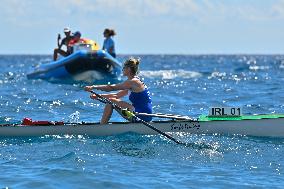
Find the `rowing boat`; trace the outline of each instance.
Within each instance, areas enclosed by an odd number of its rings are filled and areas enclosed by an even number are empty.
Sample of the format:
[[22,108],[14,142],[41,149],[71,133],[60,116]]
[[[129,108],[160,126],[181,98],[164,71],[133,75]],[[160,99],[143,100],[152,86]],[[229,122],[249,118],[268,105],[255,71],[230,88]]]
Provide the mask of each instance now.
[[[163,132],[170,132],[174,133],[178,132],[194,134],[210,134],[233,135],[235,134],[252,136],[271,137],[284,137],[284,114],[268,114],[264,115],[245,115],[233,117],[231,116],[213,116],[203,115],[195,119],[184,118],[149,122],[152,126]],[[0,136],[32,136],[55,135],[77,135],[100,136],[118,135],[130,132],[147,135],[159,134],[154,130],[141,123],[121,122],[112,122],[107,124],[93,123],[73,123],[51,122],[35,122],[31,125],[17,124],[2,124],[0,127]]]

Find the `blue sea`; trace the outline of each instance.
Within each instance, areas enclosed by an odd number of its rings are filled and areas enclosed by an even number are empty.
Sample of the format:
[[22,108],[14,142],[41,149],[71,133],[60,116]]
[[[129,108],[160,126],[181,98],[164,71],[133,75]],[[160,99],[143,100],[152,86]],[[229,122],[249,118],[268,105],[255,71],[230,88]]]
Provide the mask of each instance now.
[[[27,188],[39,188],[43,189],[56,188],[139,188],[143,189],[156,188],[284,188],[284,139],[245,136],[195,135],[174,135],[178,140],[182,141],[211,146],[211,148],[194,148],[178,145],[160,135],[142,135],[127,133],[122,135],[103,137],[73,136],[11,137],[0,138],[0,188],[18,189]],[[151,92],[155,112],[187,115],[193,117],[208,113],[208,108],[214,106],[233,106],[242,107],[244,114],[284,113],[284,55],[140,55],[141,60],[140,75],[148,86]],[[72,122],[99,122],[103,109],[103,104],[90,99],[89,94],[83,90],[85,83],[64,83],[39,80],[27,80],[26,75],[34,66],[51,61],[52,57],[48,55],[0,55],[0,122],[4,124],[21,122],[24,117],[29,117],[35,120],[44,120]],[[111,121],[120,121],[124,120],[115,112]],[[128,54],[117,57],[122,61],[128,58]]]

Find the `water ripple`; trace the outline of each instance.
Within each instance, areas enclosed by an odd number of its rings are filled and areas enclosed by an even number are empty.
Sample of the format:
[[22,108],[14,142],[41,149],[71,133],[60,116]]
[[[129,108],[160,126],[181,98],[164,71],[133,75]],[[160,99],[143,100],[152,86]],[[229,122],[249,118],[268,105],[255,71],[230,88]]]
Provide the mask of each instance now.
[[[175,133],[173,136],[179,140],[193,145],[188,147],[178,145],[159,135],[140,135],[128,133],[119,136],[97,137],[65,135],[30,137],[0,138],[0,149],[1,187],[16,188],[91,188],[95,187],[100,188],[195,188],[228,188],[232,187],[247,188],[282,188],[284,183],[282,178],[284,161],[283,162],[284,139],[249,137],[245,136],[195,135]],[[278,113],[283,113],[284,102],[283,75],[283,64],[284,56],[278,55],[141,55],[141,75],[151,92],[155,112],[169,113],[185,115],[196,117],[201,114],[207,114],[208,108],[214,106],[241,106],[245,114]],[[89,98],[89,94],[83,90],[84,84],[63,83],[40,80],[28,80],[25,75],[33,66],[50,61],[52,56],[12,55],[14,56],[0,56],[0,122],[4,124],[21,122],[23,117],[30,117],[34,120],[71,121],[75,122],[80,121],[92,122],[100,120],[104,105]],[[124,120],[115,112],[111,121],[120,121]],[[120,60],[125,60],[129,56],[120,56]]]

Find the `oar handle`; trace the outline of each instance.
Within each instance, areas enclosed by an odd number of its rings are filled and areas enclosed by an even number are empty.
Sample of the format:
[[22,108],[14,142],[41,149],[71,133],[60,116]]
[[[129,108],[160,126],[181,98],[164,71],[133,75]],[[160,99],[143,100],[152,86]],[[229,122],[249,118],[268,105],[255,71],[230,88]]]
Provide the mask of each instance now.
[[94,94],[99,98],[97,99],[101,102],[110,104],[116,108],[121,109],[122,109],[122,108],[118,106],[118,105],[114,103],[110,100],[109,99],[104,97],[101,95],[97,93],[92,90],[90,91],[93,95]]
[[92,90],[88,92],[92,92],[90,93],[95,94],[98,98],[98,100],[108,101],[106,102],[110,103],[111,102],[112,103],[109,99],[105,98],[99,94],[98,94]]

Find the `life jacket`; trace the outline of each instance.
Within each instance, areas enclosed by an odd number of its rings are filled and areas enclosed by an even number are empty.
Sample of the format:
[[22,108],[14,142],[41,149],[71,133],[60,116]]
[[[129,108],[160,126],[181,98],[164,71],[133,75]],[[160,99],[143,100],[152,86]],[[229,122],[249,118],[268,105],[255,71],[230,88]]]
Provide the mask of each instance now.
[[80,40],[71,39],[69,43],[68,44],[69,46],[73,46],[78,43],[79,44],[84,44],[88,41],[86,39],[82,38],[78,39]]
[[88,39],[84,38],[80,38],[79,41],[74,39],[70,40],[69,44],[68,45],[68,46],[73,47],[74,45],[81,44],[87,44],[91,45],[91,50],[95,51],[100,49],[99,45],[95,41]]

